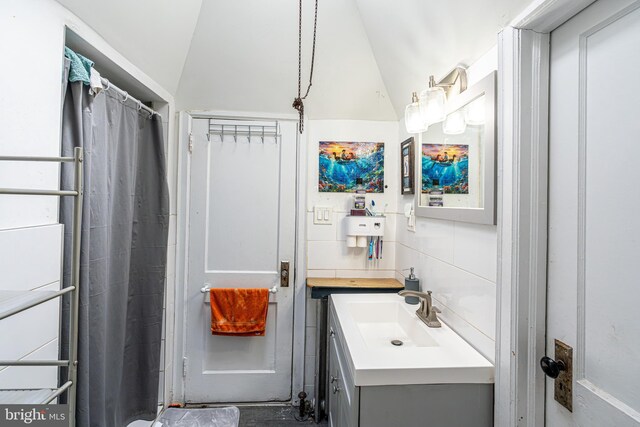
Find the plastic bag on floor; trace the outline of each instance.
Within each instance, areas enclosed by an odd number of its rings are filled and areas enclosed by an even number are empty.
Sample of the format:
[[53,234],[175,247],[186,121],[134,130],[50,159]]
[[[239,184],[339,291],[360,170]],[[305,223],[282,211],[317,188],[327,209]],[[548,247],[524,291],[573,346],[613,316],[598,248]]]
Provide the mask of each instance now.
[[240,413],[238,407],[230,406],[230,407],[193,409],[173,408],[164,409],[151,427],[238,427],[239,423]]

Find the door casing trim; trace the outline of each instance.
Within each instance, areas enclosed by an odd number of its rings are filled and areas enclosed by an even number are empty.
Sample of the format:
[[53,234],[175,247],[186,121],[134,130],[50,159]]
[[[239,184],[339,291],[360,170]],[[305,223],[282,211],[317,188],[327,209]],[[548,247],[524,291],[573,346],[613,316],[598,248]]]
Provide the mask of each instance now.
[[547,218],[549,57],[551,32],[593,2],[593,0],[536,0],[498,34],[498,271],[497,282],[496,345],[495,426],[544,426],[545,379],[538,367],[538,360],[545,354],[546,316]]

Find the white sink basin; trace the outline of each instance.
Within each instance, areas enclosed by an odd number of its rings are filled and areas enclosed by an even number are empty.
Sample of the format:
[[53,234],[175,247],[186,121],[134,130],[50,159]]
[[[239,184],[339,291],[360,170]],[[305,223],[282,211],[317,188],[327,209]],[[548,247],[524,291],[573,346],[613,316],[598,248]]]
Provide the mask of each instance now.
[[391,302],[354,302],[347,305],[349,313],[356,324],[367,347],[371,348],[406,347],[431,347],[439,345],[415,320],[415,313],[405,310],[403,306],[395,301]]
[[338,333],[348,355],[348,363],[356,386],[415,384],[480,383],[494,383],[494,366],[445,324],[440,328],[429,328],[416,316],[415,311],[418,306],[406,304],[403,297],[393,294],[338,294],[331,296],[334,311],[339,328]]

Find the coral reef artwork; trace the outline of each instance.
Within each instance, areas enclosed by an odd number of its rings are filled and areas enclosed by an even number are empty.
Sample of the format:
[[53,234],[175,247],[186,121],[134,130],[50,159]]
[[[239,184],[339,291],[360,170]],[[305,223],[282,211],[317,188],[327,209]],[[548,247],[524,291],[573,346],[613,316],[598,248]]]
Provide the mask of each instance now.
[[469,146],[464,144],[423,144],[422,149],[422,193],[429,193],[433,190],[438,190],[445,194],[469,194],[469,188],[468,163],[469,161]]
[[370,193],[384,193],[384,142],[349,142],[319,141],[319,175],[318,188],[319,192],[356,192],[356,179],[361,178],[363,187]]

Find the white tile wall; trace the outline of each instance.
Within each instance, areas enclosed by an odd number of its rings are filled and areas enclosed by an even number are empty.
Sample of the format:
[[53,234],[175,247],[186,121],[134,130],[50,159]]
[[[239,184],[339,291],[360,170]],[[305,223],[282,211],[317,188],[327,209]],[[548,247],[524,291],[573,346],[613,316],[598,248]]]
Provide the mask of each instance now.
[[[495,283],[497,274],[497,233],[496,226],[466,223],[454,223],[454,255],[453,264],[465,270],[473,273]],[[496,248],[496,250],[485,250],[488,248]]]
[[[366,248],[347,248],[344,227],[344,220],[353,203],[353,195],[342,193],[319,193],[317,189],[318,159],[318,142],[322,140],[335,141],[372,141],[385,143],[385,183],[386,187],[384,194],[367,194],[368,200],[374,200],[378,211],[394,212],[398,188],[398,159],[399,143],[397,139],[398,131],[398,122],[385,122],[334,120],[317,120],[309,122],[309,153],[307,161],[308,176],[307,199],[307,277],[394,277],[395,265],[395,215],[389,215],[386,220],[383,255],[383,259],[368,261]],[[313,223],[313,209],[315,205],[333,207],[333,221],[331,225],[318,225]]]
[[[0,290],[55,290],[60,288],[62,253],[62,225],[52,225],[5,230],[0,230]],[[58,359],[59,312],[59,299],[55,299],[0,321],[0,359]],[[28,388],[55,387],[57,380],[57,369],[50,367],[0,367],[0,388],[11,388],[24,387]]]
[[[322,120],[309,122],[309,153],[307,161],[307,216],[306,220],[307,234],[307,277],[320,277],[324,278],[343,277],[387,278],[395,277],[396,263],[395,249],[396,233],[396,204],[398,191],[399,160],[398,122],[351,121],[345,120]],[[362,141],[385,142],[385,183],[386,187],[384,194],[368,194],[366,199],[375,201],[377,210],[388,213],[386,220],[382,259],[368,261],[366,248],[347,248],[344,227],[344,220],[353,203],[353,194],[335,193],[319,193],[317,189],[318,175],[318,144],[320,140],[337,141]],[[315,385],[316,341],[316,313],[317,301],[307,297],[306,311],[305,370],[304,388],[309,397],[313,396]],[[333,207],[333,221],[331,225],[318,225],[313,223],[313,209],[315,205]]]
[[[14,367],[6,367],[0,371],[0,388],[15,388],[19,389],[40,388],[55,388],[57,385],[57,367],[28,366]],[[50,360],[58,358],[58,339],[56,338],[34,349],[22,358],[26,360]]]
[[447,221],[416,218],[416,232],[405,231],[407,225],[398,220],[398,239],[396,252],[397,278],[402,281],[401,270],[414,266],[422,290],[433,290],[434,303],[442,309],[441,319],[450,326],[491,361],[495,360],[495,331],[496,287],[495,278],[497,245],[496,236],[497,231],[495,226],[477,227],[471,225]]
[[[411,267],[415,267],[416,274],[420,280],[421,290],[433,290],[434,303],[442,309],[441,318],[459,334],[491,361],[495,360],[497,243],[497,226],[475,224],[425,218],[417,218],[415,231],[408,231],[406,218],[398,213],[397,218],[396,273],[398,280],[403,280],[401,273],[408,274],[402,270]],[[482,78],[497,67],[497,51],[493,49],[469,69],[470,85]],[[402,207],[413,200],[413,196],[400,196],[397,205]],[[399,139],[403,140],[409,137],[401,126]]]

